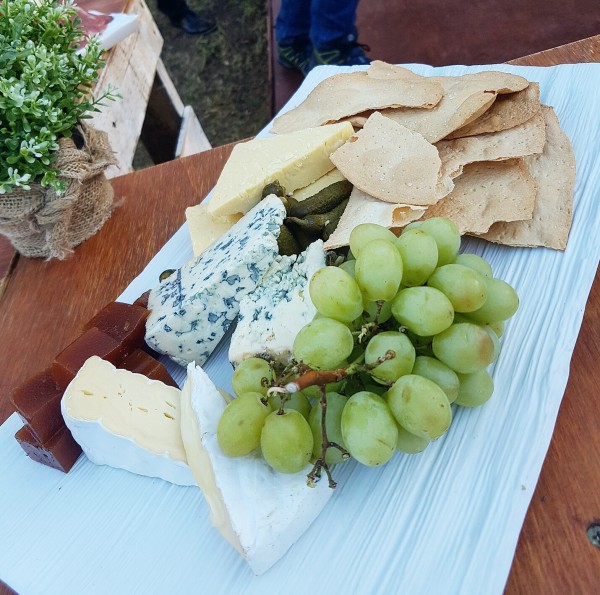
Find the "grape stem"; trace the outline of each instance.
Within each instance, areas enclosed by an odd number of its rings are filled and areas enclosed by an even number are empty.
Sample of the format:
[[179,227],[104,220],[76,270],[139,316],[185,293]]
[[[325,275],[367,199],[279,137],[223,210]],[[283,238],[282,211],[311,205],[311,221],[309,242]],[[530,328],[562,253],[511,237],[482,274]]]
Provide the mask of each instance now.
[[[326,428],[327,398],[326,384],[339,382],[359,372],[365,372],[369,373],[375,368],[386,361],[394,358],[396,354],[393,350],[389,350],[383,355],[370,364],[363,363],[363,356],[359,357],[345,368],[340,368],[333,370],[315,370],[301,363],[297,364],[286,370],[275,384],[268,389],[267,396],[278,394],[281,400],[281,404],[278,414],[283,414],[283,405],[287,396],[303,390],[311,386],[319,386],[321,394],[320,400],[321,408],[321,431],[322,435],[321,456],[316,461],[312,469],[307,476],[307,484],[312,488],[320,480],[323,468],[327,475],[330,489],[334,489],[337,485],[332,476],[331,470],[326,461],[326,456],[328,448],[337,448],[341,453],[344,460],[350,458],[350,453],[339,444],[328,440]],[[294,379],[294,374],[300,374]]]
[[[296,378],[290,382],[287,382],[284,387],[285,391],[292,393],[298,392],[312,386],[320,386],[322,389],[325,384],[338,382],[360,372],[369,372],[385,361],[395,358],[395,352],[389,349],[385,354],[370,364],[366,364],[357,362],[351,364],[345,368],[340,368],[333,370],[316,370],[308,368]],[[281,386],[273,386],[268,392],[281,392]]]
[[326,425],[327,402],[326,391],[326,387],[324,384],[320,386],[321,396],[320,400],[321,408],[321,426],[322,440],[321,457],[315,463],[307,478],[307,482],[310,487],[314,487],[316,483],[320,479],[323,468],[327,475],[330,489],[335,489],[337,484],[334,480],[329,466],[326,462],[326,456],[328,448],[336,448],[342,452],[342,456],[345,460],[351,456],[341,445],[334,442],[330,442],[327,436]]

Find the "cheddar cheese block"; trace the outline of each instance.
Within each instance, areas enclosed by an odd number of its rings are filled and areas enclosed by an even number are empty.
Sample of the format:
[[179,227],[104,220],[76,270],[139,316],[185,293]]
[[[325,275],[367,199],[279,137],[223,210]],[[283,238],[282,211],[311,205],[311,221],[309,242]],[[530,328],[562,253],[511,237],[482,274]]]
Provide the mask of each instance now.
[[342,145],[354,133],[351,123],[344,122],[304,130],[269,138],[257,138],[235,146],[221,174],[208,204],[208,213],[213,216],[220,217],[247,212],[260,201],[263,188],[268,184],[277,180],[290,193],[297,189],[307,186],[334,168],[329,158],[330,154]]

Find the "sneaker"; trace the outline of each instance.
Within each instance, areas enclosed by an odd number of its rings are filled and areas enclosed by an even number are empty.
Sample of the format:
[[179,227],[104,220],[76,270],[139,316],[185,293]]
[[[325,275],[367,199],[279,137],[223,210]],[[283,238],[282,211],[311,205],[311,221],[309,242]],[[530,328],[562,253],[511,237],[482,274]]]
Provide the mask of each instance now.
[[175,21],[171,21],[174,26],[182,29],[187,33],[193,35],[205,35],[214,32],[216,29],[216,23],[203,19],[195,12],[191,10],[188,10],[181,20]]
[[313,48],[311,60],[311,68],[318,65],[367,65],[371,63],[371,59],[365,55],[365,51],[371,51],[368,45],[357,43],[357,37],[353,34],[338,39],[326,45],[319,48]]
[[279,64],[285,68],[291,69],[295,69],[301,72],[303,76],[307,76],[310,67],[312,48],[311,43],[306,39],[302,38],[293,40],[289,43],[277,43],[278,59]]

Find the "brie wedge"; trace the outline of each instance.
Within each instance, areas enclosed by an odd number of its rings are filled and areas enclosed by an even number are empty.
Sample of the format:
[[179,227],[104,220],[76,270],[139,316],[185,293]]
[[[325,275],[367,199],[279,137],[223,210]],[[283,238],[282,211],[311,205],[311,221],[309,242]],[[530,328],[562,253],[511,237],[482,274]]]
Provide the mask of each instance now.
[[124,369],[117,369],[110,363],[94,355],[86,361],[65,391],[61,401],[61,409],[65,423],[88,458],[95,463],[124,469],[137,474],[161,478],[172,483],[189,486],[197,484],[187,464],[180,428],[180,390]]
[[262,574],[280,559],[308,528],[325,506],[333,492],[325,479],[312,488],[307,486],[307,474],[312,466],[296,474],[283,474],[273,470],[258,452],[240,458],[229,458],[222,453],[217,443],[217,425],[226,404],[222,396],[202,368],[192,363],[187,368],[188,375],[182,391],[181,432],[189,464],[210,507],[212,523],[247,562],[255,574]]

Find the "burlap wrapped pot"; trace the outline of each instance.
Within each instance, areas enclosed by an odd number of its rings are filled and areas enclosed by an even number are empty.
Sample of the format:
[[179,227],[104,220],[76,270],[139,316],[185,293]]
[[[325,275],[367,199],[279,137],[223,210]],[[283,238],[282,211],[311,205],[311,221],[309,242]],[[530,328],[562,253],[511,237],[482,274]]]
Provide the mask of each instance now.
[[59,195],[51,188],[33,182],[29,190],[17,189],[0,197],[0,233],[8,237],[20,254],[30,257],[55,258],[63,259],[78,245],[96,233],[112,214],[113,202],[113,191],[104,174],[107,167],[116,163],[106,133],[94,129],[84,124],[79,124],[72,137],[59,140],[59,150],[53,165],[61,172],[59,177],[67,183],[66,190]]

